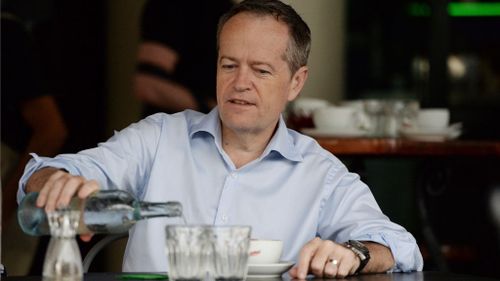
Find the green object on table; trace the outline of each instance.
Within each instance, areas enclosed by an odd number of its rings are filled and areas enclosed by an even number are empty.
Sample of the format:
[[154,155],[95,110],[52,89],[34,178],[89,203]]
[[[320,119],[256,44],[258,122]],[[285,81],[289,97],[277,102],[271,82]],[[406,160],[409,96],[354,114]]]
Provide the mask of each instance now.
[[153,274],[141,273],[133,274],[135,273],[131,273],[129,274],[124,274],[120,275],[120,278],[124,280],[165,280],[169,279],[167,274]]

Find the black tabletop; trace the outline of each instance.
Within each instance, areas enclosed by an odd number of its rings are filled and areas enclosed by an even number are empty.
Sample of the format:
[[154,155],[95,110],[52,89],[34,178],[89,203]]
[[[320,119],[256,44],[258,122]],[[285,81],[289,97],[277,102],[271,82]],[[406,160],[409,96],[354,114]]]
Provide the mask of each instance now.
[[[379,274],[352,276],[342,280],[349,281],[496,281],[500,281],[500,279],[496,279],[484,277],[441,272],[415,272],[411,273],[401,273]],[[118,273],[89,273],[84,275],[84,281],[110,281],[121,280],[126,281],[163,280],[161,279],[154,279],[156,277],[162,277],[155,274],[151,275],[152,279],[143,279],[149,275],[141,274],[137,277],[143,277],[134,279],[134,274]],[[1,278],[2,281],[42,281],[42,277],[38,276],[10,276]],[[280,280],[285,281],[288,279],[286,278],[247,278],[247,281],[257,280],[262,281],[276,281]],[[320,279],[310,279],[313,280],[322,280]]]

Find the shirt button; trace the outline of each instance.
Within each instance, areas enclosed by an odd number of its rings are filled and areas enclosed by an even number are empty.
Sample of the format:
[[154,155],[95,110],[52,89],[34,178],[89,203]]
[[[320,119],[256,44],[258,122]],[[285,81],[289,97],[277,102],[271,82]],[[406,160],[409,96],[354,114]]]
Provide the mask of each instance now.
[[230,175],[233,179],[237,177],[237,174],[234,172],[233,171]]
[[228,218],[224,213],[221,217],[221,220],[224,222],[226,222]]

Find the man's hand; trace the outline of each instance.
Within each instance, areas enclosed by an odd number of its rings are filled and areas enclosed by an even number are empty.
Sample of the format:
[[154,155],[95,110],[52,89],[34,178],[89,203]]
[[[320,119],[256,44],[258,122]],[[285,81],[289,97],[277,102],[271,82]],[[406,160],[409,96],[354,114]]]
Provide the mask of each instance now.
[[[298,263],[289,271],[289,275],[293,278],[301,279],[305,279],[308,273],[314,274],[316,277],[333,278],[343,278],[349,275],[353,275],[359,267],[361,262],[358,256],[350,249],[342,245],[329,240],[323,240],[316,238],[307,243],[302,249],[299,255]],[[391,251],[388,247],[378,243],[366,241],[361,241],[368,249],[370,253],[370,260],[362,270],[362,272],[381,273],[386,272],[395,266],[395,261]]]
[[298,262],[289,272],[290,277],[300,279],[305,279],[308,273],[314,274],[316,277],[323,278],[342,278],[355,273],[360,264],[360,261],[353,251],[342,245],[329,240],[323,240],[319,238],[315,238],[306,244],[302,249],[299,256]]
[[[72,197],[76,194],[81,200],[87,197],[92,193],[99,190],[99,184],[94,180],[87,180],[80,176],[74,176],[62,170],[54,168],[43,168],[33,174],[27,182],[26,191],[31,192],[38,191],[39,195],[36,203],[38,207],[42,208],[44,207],[46,211],[52,211],[69,205]],[[82,240],[87,241],[91,240],[92,234],[80,236]]]

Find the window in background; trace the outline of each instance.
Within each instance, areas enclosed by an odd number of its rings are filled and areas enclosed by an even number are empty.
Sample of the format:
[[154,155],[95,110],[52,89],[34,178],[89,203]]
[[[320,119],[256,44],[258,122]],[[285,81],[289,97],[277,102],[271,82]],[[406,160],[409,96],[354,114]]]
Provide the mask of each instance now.
[[352,0],[347,2],[346,97],[350,99],[365,98],[417,98],[424,107],[450,107],[452,111],[452,122],[462,121],[465,129],[463,138],[483,139],[488,138],[500,139],[500,124],[491,124],[493,120],[500,120],[500,51],[500,37],[497,32],[500,28],[500,1],[374,1]]

